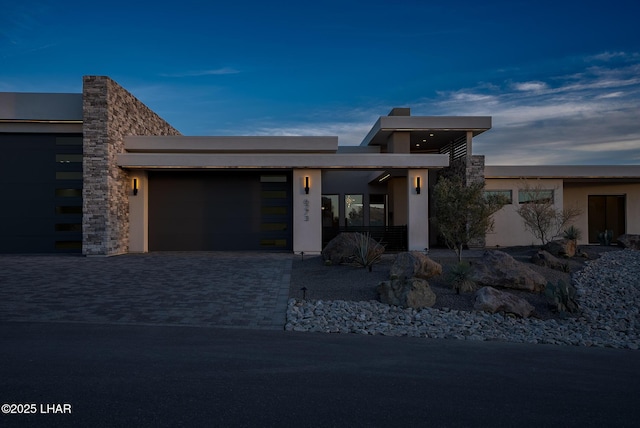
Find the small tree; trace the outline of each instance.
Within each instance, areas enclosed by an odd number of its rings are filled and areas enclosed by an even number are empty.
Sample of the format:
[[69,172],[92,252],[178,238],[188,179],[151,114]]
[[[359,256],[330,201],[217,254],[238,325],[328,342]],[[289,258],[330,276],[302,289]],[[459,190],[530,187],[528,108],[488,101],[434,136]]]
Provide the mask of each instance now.
[[562,232],[575,218],[581,214],[581,210],[577,208],[570,208],[560,209],[555,207],[554,200],[554,193],[556,189],[544,189],[541,184],[533,186],[529,183],[525,182],[520,192],[525,194],[524,199],[517,211],[522,218],[524,222],[525,229],[530,231],[536,239],[540,240],[541,244],[545,245],[555,238],[559,236]]
[[459,177],[447,178],[442,177],[434,188],[433,196],[436,215],[432,219],[444,239],[447,246],[455,251],[458,257],[458,261],[462,261],[462,249],[475,239],[484,238],[487,233],[493,230],[494,223],[491,216],[508,202],[503,196],[494,194],[484,195],[484,183],[473,183],[466,186]]

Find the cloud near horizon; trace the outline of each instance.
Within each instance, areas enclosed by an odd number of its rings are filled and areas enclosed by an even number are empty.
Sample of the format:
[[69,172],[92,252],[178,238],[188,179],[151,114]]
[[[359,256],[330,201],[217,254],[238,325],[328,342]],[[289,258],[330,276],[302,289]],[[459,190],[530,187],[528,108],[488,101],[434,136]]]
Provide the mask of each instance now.
[[182,72],[172,73],[164,73],[158,74],[162,77],[177,78],[193,77],[210,76],[238,74],[242,72],[237,69],[230,67],[221,67],[223,68],[214,69],[198,70]]

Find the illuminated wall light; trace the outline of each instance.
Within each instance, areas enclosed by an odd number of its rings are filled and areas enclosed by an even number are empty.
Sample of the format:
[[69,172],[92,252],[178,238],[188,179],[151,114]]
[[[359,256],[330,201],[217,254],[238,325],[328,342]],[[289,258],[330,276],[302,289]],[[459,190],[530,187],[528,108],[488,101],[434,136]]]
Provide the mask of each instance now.
[[421,177],[419,176],[417,177],[416,178],[416,193],[419,194],[421,193]]
[[379,181],[380,182],[382,182],[388,179],[388,177],[389,179],[391,175],[392,174],[388,173],[387,174],[380,178]]
[[133,195],[136,196],[138,192],[138,182],[136,178],[134,178],[133,181]]
[[309,184],[309,176],[305,176],[305,184],[304,191],[305,189],[305,194],[309,194],[310,187]]

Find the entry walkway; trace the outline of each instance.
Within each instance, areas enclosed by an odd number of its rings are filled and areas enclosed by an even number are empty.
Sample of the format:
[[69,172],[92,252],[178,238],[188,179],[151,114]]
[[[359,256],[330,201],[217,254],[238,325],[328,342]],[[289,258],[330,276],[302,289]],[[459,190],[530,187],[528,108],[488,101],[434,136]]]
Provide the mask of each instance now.
[[293,255],[282,253],[210,252],[206,253],[152,253],[99,258],[88,258],[80,256],[18,255],[0,255],[0,321],[68,322],[177,325],[279,329],[284,328]]

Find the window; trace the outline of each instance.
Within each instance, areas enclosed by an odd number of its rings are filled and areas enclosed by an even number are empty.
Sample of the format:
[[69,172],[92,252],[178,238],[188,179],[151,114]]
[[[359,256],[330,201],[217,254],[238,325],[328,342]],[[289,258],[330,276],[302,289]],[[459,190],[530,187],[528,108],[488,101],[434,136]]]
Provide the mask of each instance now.
[[82,189],[68,189],[58,188],[60,189],[55,189],[55,196],[58,197],[82,197]]
[[339,228],[339,195],[335,194],[336,195],[322,195],[322,226],[325,227]]
[[512,194],[512,190],[485,190],[484,193],[485,196],[493,196],[491,195],[501,196],[504,198],[507,204],[512,204],[513,202]]
[[540,204],[552,202],[553,204],[554,198],[554,190],[540,190],[536,189],[534,190],[519,190],[518,197],[520,204],[533,203]]
[[56,162],[59,163],[65,164],[76,163],[82,163],[83,159],[83,155],[81,154],[56,154]]
[[363,205],[363,194],[346,194],[345,197],[345,222],[346,226],[364,226]]
[[386,226],[387,223],[386,218],[386,202],[387,196],[384,194],[371,194],[369,204],[369,226]]
[[59,180],[82,180],[83,178],[83,173],[81,172],[56,172],[56,179]]

